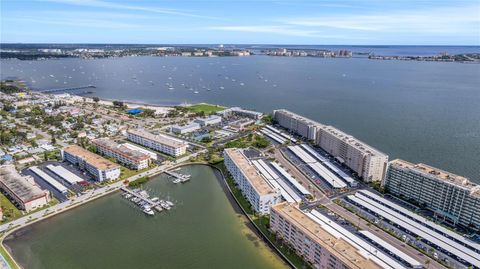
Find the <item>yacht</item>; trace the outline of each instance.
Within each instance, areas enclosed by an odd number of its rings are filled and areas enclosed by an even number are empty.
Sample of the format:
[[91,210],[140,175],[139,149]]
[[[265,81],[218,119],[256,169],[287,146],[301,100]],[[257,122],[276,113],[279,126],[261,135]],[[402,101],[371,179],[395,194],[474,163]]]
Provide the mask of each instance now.
[[143,209],[143,212],[146,214],[150,216],[153,216],[155,214],[153,210],[152,209],[148,207],[148,208]]

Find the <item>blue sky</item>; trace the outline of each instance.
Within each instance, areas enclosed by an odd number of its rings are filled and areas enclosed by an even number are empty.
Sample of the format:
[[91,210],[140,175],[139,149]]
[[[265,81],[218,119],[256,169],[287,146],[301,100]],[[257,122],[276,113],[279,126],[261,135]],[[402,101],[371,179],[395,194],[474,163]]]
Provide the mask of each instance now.
[[375,44],[408,45],[480,45],[480,0],[461,1],[427,0],[416,0],[338,1],[256,1],[252,0],[240,1],[182,1],[160,1],[70,0],[1,0],[1,42],[48,43],[128,43],[161,44],[216,44],[220,43],[253,44],[330,44],[363,45]]

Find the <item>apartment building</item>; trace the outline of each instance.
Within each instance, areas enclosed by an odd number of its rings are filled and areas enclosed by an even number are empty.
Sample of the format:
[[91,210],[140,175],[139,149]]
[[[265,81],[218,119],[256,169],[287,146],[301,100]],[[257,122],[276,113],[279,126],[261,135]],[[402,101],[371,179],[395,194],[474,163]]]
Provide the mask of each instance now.
[[320,221],[316,221],[314,217],[300,210],[296,204],[282,203],[272,206],[270,217],[270,229],[275,232],[276,236],[281,238],[286,242],[300,255],[307,261],[312,264],[312,268],[326,268],[337,269],[354,268],[358,269],[377,268],[383,268],[368,257],[374,255],[367,255],[365,249],[359,249],[358,245],[353,245],[340,236],[340,232],[326,225],[322,225]]
[[322,125],[317,131],[316,144],[331,155],[335,157],[338,161],[344,164],[358,174],[365,182],[382,181],[385,176],[388,164],[388,155],[387,155],[372,147],[362,142],[354,137],[343,132],[331,126]]
[[179,134],[184,134],[196,131],[200,129],[201,128],[200,124],[193,122],[192,122],[185,125],[174,125],[171,127],[171,131],[174,133]]
[[24,210],[28,212],[42,207],[48,204],[50,200],[50,193],[46,190],[42,190],[35,182],[32,176],[23,176],[19,174],[14,165],[2,165],[0,168],[0,189],[13,203],[17,205],[19,209]]
[[271,206],[280,202],[281,202],[281,193],[279,189],[275,189],[265,181],[248,159],[243,153],[242,149],[230,148],[224,149],[224,162],[227,169],[230,173],[245,197],[246,197],[256,212],[263,214],[269,214]]
[[126,166],[131,169],[138,170],[144,169],[148,167],[150,163],[150,156],[146,154],[117,143],[107,138],[102,138],[91,141],[96,146],[97,152],[103,155],[116,159],[120,163]]
[[255,111],[247,110],[243,109],[239,107],[233,107],[217,112],[216,114],[221,116],[224,117],[239,116],[244,117],[251,118],[255,120],[261,119],[263,117],[263,113]]
[[193,121],[201,126],[204,127],[204,126],[213,125],[221,123],[222,118],[220,116],[212,115],[204,118],[197,118]]
[[315,141],[317,133],[317,131],[322,125],[319,123],[297,114],[287,110],[283,109],[275,110],[274,109],[273,114],[274,120],[281,126],[301,136],[311,140]]
[[140,130],[132,129],[127,131],[127,139],[133,142],[155,150],[172,156],[180,156],[186,154],[187,145],[186,143],[174,138],[163,134],[155,135],[145,130]]
[[341,162],[357,173],[365,182],[382,181],[385,176],[388,163],[388,155],[387,155],[349,135],[331,126],[324,125],[284,109],[273,111],[274,118],[279,125],[299,135],[314,141],[320,147]]
[[480,229],[480,186],[473,183],[466,178],[423,164],[413,164],[406,161],[397,159],[390,162],[384,186],[389,193],[407,200],[413,200],[417,203],[433,211],[436,217],[440,219],[454,224],[458,224],[476,229]]
[[61,150],[62,159],[71,163],[77,165],[82,169],[90,173],[96,180],[101,182],[107,180],[112,180],[116,179],[120,177],[120,166],[106,159],[83,148],[79,146],[75,145],[71,145],[66,147]]

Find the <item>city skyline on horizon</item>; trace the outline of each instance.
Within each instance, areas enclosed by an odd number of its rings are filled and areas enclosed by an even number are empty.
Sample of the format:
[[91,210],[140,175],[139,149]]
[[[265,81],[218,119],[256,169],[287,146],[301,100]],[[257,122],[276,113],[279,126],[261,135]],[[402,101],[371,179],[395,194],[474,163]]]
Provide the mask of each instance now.
[[179,2],[171,1],[154,2],[150,1],[57,0],[17,1],[2,0],[1,43],[120,44],[188,44],[315,45],[349,45],[353,46],[372,45],[453,46],[480,46],[480,3],[476,1],[395,1],[386,3],[381,1],[301,1],[297,2],[281,1],[267,1],[229,2],[209,1],[205,2],[183,1]]

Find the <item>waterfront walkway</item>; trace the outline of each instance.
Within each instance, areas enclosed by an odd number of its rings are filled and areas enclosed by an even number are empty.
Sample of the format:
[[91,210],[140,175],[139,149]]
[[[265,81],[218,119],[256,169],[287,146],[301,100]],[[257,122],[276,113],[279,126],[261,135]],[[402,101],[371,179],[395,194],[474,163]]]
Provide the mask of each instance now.
[[[0,226],[0,232],[8,232],[2,236],[4,237],[13,229],[18,229],[33,223],[37,222],[75,207],[91,201],[108,194],[116,191],[123,187],[124,187],[124,179],[106,186],[88,192],[75,198],[58,204],[38,211],[7,223]],[[180,164],[201,153],[205,152],[205,149],[196,153],[178,159],[175,163],[159,166],[125,179],[130,182],[146,176],[152,176],[163,173],[172,168]]]

